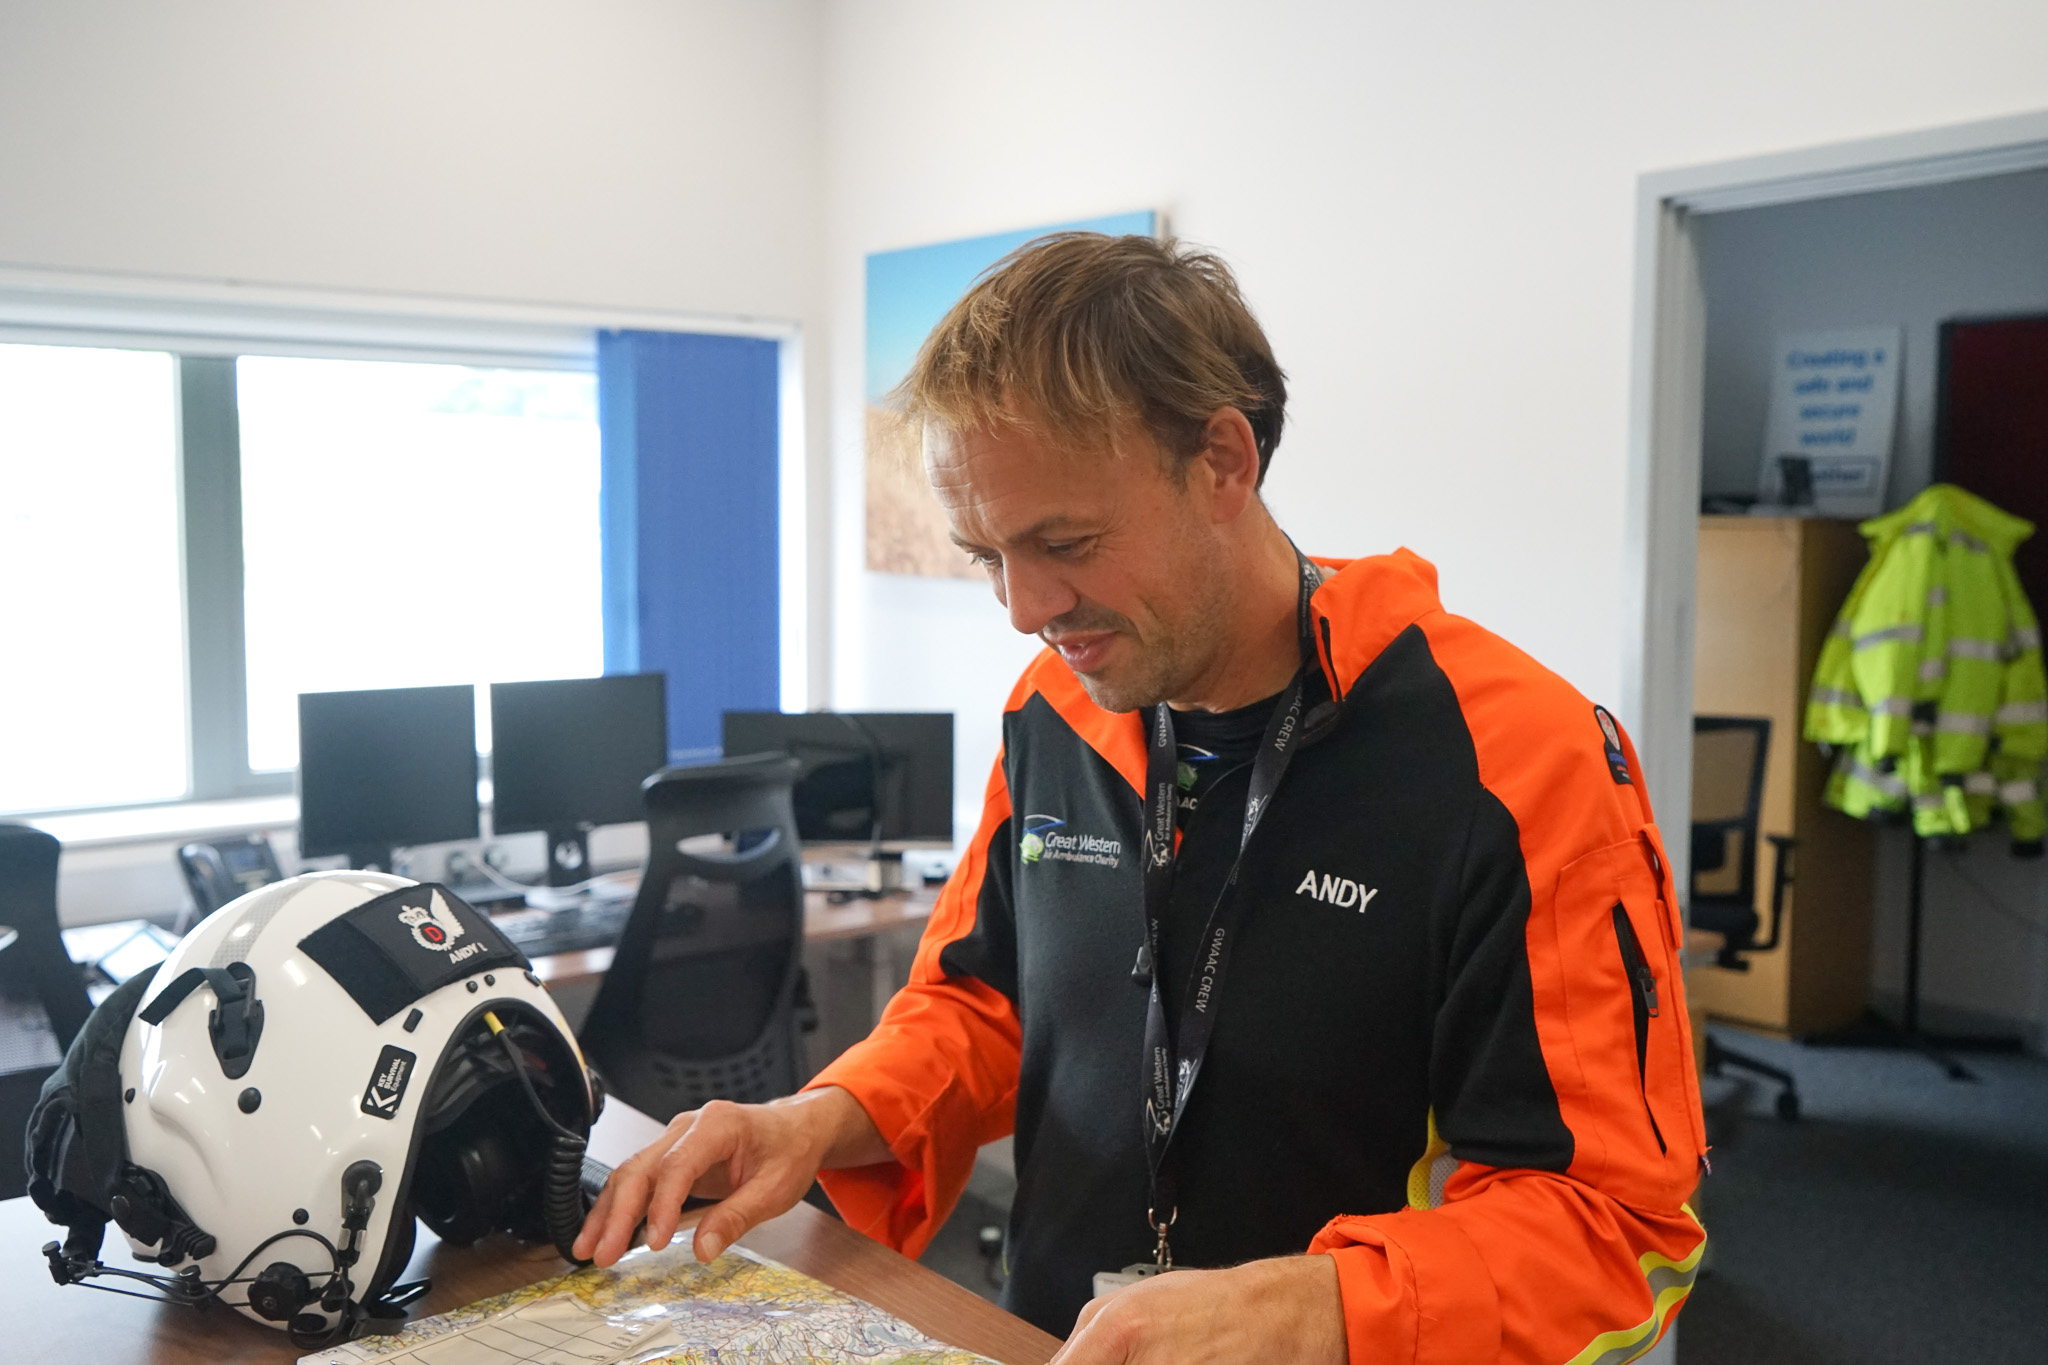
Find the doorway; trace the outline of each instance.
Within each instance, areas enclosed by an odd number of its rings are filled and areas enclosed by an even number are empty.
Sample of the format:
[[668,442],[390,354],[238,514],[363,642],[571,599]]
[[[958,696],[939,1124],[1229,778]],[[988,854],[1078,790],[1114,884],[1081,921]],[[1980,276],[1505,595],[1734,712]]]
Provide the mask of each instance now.
[[[1813,1361],[1846,1358],[2001,1358],[2031,1331],[2002,1310],[2012,1285],[1981,1301],[1970,1287],[1973,1247],[1999,1247],[2007,1262],[2047,1210],[2033,1195],[1983,1197],[1947,1175],[1965,1169],[1984,1173],[1987,1190],[2039,1189],[2048,1160],[2048,1065],[2033,1057],[1999,1058],[1984,1066],[1980,1085],[1958,1086],[1914,1053],[1823,1053],[1763,1038],[1757,1054],[1798,1075],[1807,1117],[1793,1124],[1771,1115],[1769,1084],[1735,1103],[1732,1123],[1711,1134],[1719,1177],[1702,1190],[1701,1214],[1716,1237],[1711,1265],[1682,1320],[1678,1358]],[[1761,463],[1762,438],[1714,430],[1728,389],[1709,359],[1728,318],[1717,284],[1730,261],[1768,249],[1753,227],[1805,217],[1815,222],[1859,197],[1947,188],[1983,198],[2048,178],[2048,113],[1653,174],[1639,182],[1635,336],[1627,547],[1636,591],[1624,661],[1627,703],[1655,803],[1668,832],[1690,823],[1701,493],[1731,491]],[[1902,410],[1888,507],[1928,482],[1930,457]],[[1903,884],[1903,854],[1885,849],[1881,830],[1874,877],[1886,896]],[[1816,328],[1887,321],[1915,327],[1909,306],[1894,315],[1813,318]],[[1945,1299],[1915,1275],[1931,1264],[1954,1268],[1954,1293]],[[1666,834],[1680,886],[1688,884],[1689,840]],[[1967,1330],[1971,1347],[1923,1349],[1933,1332]],[[1863,556],[1851,523],[1818,523],[1846,539],[1856,568]],[[1796,708],[1781,753],[1798,746]],[[1981,865],[1957,869],[2003,888]],[[2041,864],[2012,864],[2035,886]],[[1788,289],[1791,275],[1781,274],[1758,289]],[[2002,836],[1980,851],[2003,859]],[[1914,1302],[1938,1304],[1927,1314],[1906,1310]],[[1876,977],[1892,972],[1881,950]],[[1776,319],[1754,329],[1768,340]]]

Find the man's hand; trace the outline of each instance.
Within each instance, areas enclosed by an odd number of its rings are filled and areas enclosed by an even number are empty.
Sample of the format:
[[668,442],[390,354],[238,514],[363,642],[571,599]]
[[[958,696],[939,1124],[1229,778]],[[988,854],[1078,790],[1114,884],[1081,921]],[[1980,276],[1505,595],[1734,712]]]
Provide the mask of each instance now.
[[693,1246],[697,1259],[707,1263],[756,1224],[788,1210],[806,1193],[821,1168],[867,1165],[890,1159],[890,1153],[862,1106],[845,1089],[826,1087],[761,1106],[718,1101],[671,1119],[662,1137],[617,1167],[587,1217],[573,1247],[575,1255],[609,1267],[627,1251],[635,1227],[645,1218],[648,1247],[658,1249],[669,1245],[679,1225],[683,1201],[692,1194],[720,1200],[699,1220]]
[[1081,1309],[1074,1331],[1051,1365],[1196,1365],[1200,1362],[1288,1361],[1309,1365],[1346,1365],[1347,1342],[1335,1261],[1327,1255],[1303,1255],[1254,1262],[1224,1271],[1176,1271],[1140,1282],[1105,1299],[1095,1299]]

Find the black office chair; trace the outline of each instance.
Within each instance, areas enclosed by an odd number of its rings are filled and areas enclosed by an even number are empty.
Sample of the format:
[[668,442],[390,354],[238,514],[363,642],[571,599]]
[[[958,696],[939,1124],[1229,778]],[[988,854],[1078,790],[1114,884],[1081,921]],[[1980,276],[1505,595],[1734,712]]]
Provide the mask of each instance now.
[[[1756,878],[1762,791],[1768,758],[1771,724],[1769,718],[1695,716],[1694,727],[1689,924],[1723,938],[1714,964],[1733,971],[1749,971],[1748,954],[1777,950],[1781,940],[1785,892],[1794,875],[1794,838],[1767,835],[1774,851],[1769,935],[1759,941],[1760,917],[1756,908]],[[1771,1079],[1782,1087],[1775,1106],[1782,1119],[1795,1120],[1800,1112],[1795,1080],[1787,1071],[1723,1046],[1710,1030],[1706,1040],[1706,1068],[1717,1076],[1729,1065]]]
[[784,755],[765,755],[657,772],[643,786],[651,846],[641,886],[580,1038],[613,1094],[663,1121],[714,1099],[758,1102],[795,1092],[800,1081],[797,1004],[803,916],[800,852],[791,802],[799,762]]
[[56,890],[60,847],[57,839],[36,828],[0,823],[0,923],[17,930],[17,941],[0,953],[0,988],[11,1000],[39,1002],[49,1023],[51,1039],[25,1027],[0,1038],[0,1199],[26,1193],[23,1159],[26,1122],[45,1079],[54,1068],[50,1060],[52,1037],[57,1054],[67,1049],[92,1009],[81,971],[66,953],[59,931]]
[[67,1049],[92,1009],[81,970],[68,956],[60,934],[56,893],[60,843],[53,836],[29,826],[0,823],[0,922],[18,930],[19,940],[0,957],[0,987],[40,998],[60,1049]]

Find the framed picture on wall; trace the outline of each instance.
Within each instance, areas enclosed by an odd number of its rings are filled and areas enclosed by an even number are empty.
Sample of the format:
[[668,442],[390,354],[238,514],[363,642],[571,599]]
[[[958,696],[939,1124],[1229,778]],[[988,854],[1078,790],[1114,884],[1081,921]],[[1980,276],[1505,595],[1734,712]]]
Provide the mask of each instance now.
[[1898,325],[1780,335],[1773,361],[1771,396],[1759,481],[1760,506],[1826,517],[1862,519],[1883,511],[1897,415],[1902,333]]
[[924,480],[918,436],[891,406],[890,395],[906,375],[925,337],[979,276],[1025,243],[1053,232],[1084,231],[1116,235],[1156,235],[1161,215],[1145,210],[871,254],[866,259],[865,372],[866,420],[865,424],[866,566],[872,571],[930,577],[977,578],[980,573],[949,539],[944,516]]

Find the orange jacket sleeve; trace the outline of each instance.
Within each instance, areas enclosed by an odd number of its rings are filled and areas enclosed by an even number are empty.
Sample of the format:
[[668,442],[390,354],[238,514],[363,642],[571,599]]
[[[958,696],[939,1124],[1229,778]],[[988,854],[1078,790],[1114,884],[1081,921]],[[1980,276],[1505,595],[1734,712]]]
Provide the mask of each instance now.
[[982,976],[950,970],[940,959],[945,953],[968,954],[1000,983],[1009,953],[984,951],[988,938],[1010,934],[1008,874],[1016,859],[1010,805],[1000,754],[988,784],[983,816],[970,846],[938,899],[914,960],[908,985],[891,1000],[873,1032],[820,1072],[806,1088],[840,1085],[862,1103],[896,1160],[867,1168],[821,1172],[819,1179],[848,1224],[912,1257],[919,1255],[964,1190],[979,1147],[1012,1131],[1020,1060],[1020,1031],[1012,998]]
[[[1469,896],[1527,896],[1527,915],[1478,914],[1521,936],[1543,1062],[1573,1140],[1573,1160],[1561,1174],[1470,1155],[1502,1147],[1488,1117],[1513,1113],[1514,1096],[1495,1093],[1509,1077],[1481,1066],[1439,1080],[1428,1150],[1411,1175],[1408,1207],[1392,1213],[1334,1218],[1309,1247],[1337,1261],[1351,1360],[1438,1363],[1485,1361],[1619,1365],[1654,1346],[1690,1290],[1706,1240],[1688,1204],[1704,1155],[1704,1135],[1678,956],[1682,929],[1675,892],[1632,747],[1615,730],[1627,777],[1587,762],[1583,745],[1559,741],[1556,730],[1574,720],[1487,686],[1500,671],[1481,655],[1494,649],[1452,621],[1431,632],[1431,645],[1458,685],[1488,784],[1514,819],[1517,843],[1487,867],[1467,868]],[[1453,982],[1439,1027],[1484,1032],[1493,982]]]

